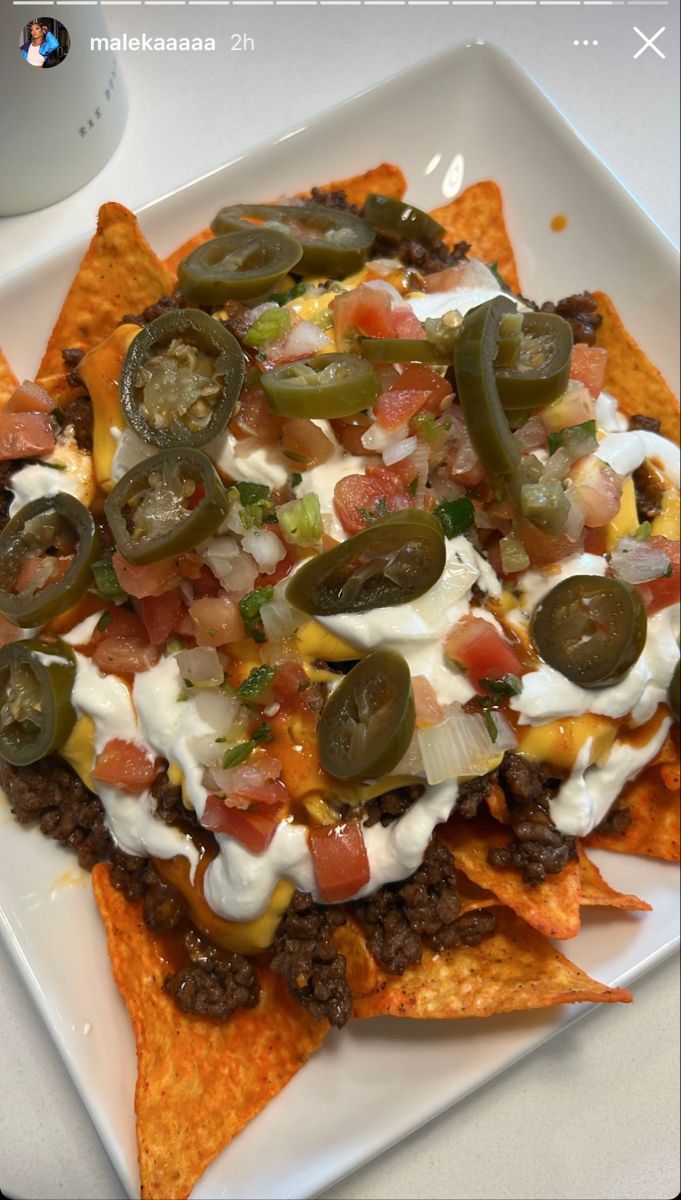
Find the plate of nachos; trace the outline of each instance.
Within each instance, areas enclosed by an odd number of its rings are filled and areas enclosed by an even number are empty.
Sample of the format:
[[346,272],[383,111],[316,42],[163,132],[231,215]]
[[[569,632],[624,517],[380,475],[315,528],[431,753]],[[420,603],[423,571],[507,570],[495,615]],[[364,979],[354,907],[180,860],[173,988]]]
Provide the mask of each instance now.
[[[314,183],[307,174],[269,194],[256,166],[196,184],[196,214],[212,218],[198,233],[186,220],[192,188],[174,199],[183,216],[181,244],[161,258],[127,208],[106,203],[70,286],[60,259],[47,266],[48,288],[62,280],[62,305],[34,379],[19,380],[12,367],[12,323],[0,374],[3,525],[0,535],[0,780],[13,818],[4,826],[3,928],[131,1194],[147,1196],[308,1194],[449,1103],[558,1028],[566,1005],[631,1002],[625,983],[673,946],[678,835],[679,555],[678,401],[661,373],[623,324],[614,299],[602,290],[527,294],[504,216],[513,181],[474,177],[447,202],[429,206],[394,162]],[[337,1135],[338,1119],[365,1123],[403,1072],[414,1078],[414,1096],[370,1122],[374,1141]],[[275,1136],[277,1163],[255,1165],[260,1139]],[[173,199],[158,206],[159,247],[167,237]]]

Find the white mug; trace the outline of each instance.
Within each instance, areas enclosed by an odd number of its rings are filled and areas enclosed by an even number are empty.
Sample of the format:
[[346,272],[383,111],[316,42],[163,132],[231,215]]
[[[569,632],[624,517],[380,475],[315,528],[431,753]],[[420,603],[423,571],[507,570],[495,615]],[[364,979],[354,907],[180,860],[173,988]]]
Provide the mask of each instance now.
[[[118,63],[112,51],[91,49],[91,38],[106,38],[109,30],[101,7],[44,6],[13,5],[11,0],[0,0],[0,216],[7,216],[44,207],[76,191],[104,166],[118,145],[124,129],[128,106]],[[42,42],[39,29],[26,41],[25,27],[34,21],[43,25]]]

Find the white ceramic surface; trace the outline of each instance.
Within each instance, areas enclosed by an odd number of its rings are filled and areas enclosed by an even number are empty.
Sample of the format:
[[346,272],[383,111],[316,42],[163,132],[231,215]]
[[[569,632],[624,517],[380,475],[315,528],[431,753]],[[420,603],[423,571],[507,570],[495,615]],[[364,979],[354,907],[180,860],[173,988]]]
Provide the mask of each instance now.
[[[162,253],[207,221],[221,203],[246,197],[267,197],[359,169],[381,158],[393,158],[405,168],[413,200],[425,206],[440,202],[462,160],[461,184],[491,176],[501,183],[525,292],[543,300],[586,286],[601,287],[613,294],[628,324],[670,379],[676,379],[677,258],[666,240],[542,96],[511,63],[490,46],[475,46],[455,51],[370,92],[271,147],[265,147],[145,210],[141,216],[146,233]],[[195,1197],[272,1197],[310,1195],[448,1106],[578,1016],[580,1009],[453,1023],[366,1022],[331,1037],[321,1052],[211,1167],[195,1191]],[[136,1187],[132,1102],[134,1052],[126,1015],[110,978],[103,938],[85,878],[78,887],[56,883],[69,864],[62,852],[35,833],[27,833],[6,817],[0,843],[0,904],[6,941],[58,1045],[115,1164],[131,1193]],[[656,862],[600,855],[612,884],[643,895],[655,905],[653,914],[588,913],[580,937],[566,947],[571,957],[601,980],[612,983],[633,978],[669,952],[678,940],[678,871]],[[0,340],[21,375],[34,372],[41,333],[47,336],[82,248],[81,243],[9,278],[0,290]],[[559,235],[549,232],[549,219],[559,211],[568,215],[568,230]],[[500,132],[500,112],[513,138]],[[72,974],[62,967],[67,956],[76,968]]]

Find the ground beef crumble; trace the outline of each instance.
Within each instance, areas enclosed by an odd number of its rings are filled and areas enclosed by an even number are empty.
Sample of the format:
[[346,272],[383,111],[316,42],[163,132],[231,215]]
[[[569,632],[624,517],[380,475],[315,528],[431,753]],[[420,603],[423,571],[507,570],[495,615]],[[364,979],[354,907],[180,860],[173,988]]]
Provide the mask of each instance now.
[[559,874],[571,859],[576,857],[576,839],[563,834],[554,827],[549,814],[549,800],[556,781],[552,781],[546,768],[521,755],[512,753],[506,755],[499,769],[499,781],[505,794],[510,814],[513,836],[511,844],[506,847],[492,847],[488,852],[488,861],[493,867],[517,870],[527,884],[538,884],[545,881],[547,874]]
[[259,1000],[260,990],[258,976],[253,964],[242,955],[229,951],[219,950],[204,939],[194,930],[190,929],[185,933],[183,941],[191,965],[182,968],[164,980],[164,989],[174,1000],[178,1008],[185,1013],[208,1017],[223,1023],[239,1008],[254,1008]]
[[363,824],[367,827],[371,827],[379,823],[385,828],[400,817],[422,796],[425,789],[423,785],[414,785],[391,790],[367,802]]
[[555,313],[567,320],[571,327],[575,344],[582,343],[591,346],[595,344],[596,334],[602,322],[602,318],[597,309],[597,302],[588,290],[562,299],[555,303],[548,301],[541,305],[541,312]]
[[166,824],[181,827],[199,827],[199,821],[195,811],[186,807],[182,799],[182,790],[180,786],[171,783],[166,772],[162,772],[156,778],[150,789],[156,803],[156,815],[162,819]]
[[[55,754],[30,766],[17,767],[0,760],[0,785],[7,795],[12,811],[22,825],[38,823],[42,832],[77,853],[79,864],[88,871],[98,862],[110,864],[112,884],[130,901],[142,900],[144,922],[157,935],[185,929],[181,940],[190,963],[167,978],[164,987],[182,1011],[207,1016],[223,1022],[238,1006],[253,1007],[258,1001],[259,989],[258,977],[251,963],[241,955],[213,947],[188,924],[181,897],[176,889],[161,879],[152,863],[147,859],[126,854],[115,846],[104,821],[104,811],[99,797],[89,792],[73,769]],[[164,819],[172,823],[181,823],[170,819],[173,809],[172,796],[175,790],[163,774],[155,785],[158,802],[164,805]]]
[[634,431],[640,430],[659,434],[661,429],[661,423],[659,419],[638,413],[633,415],[629,419],[629,429]]
[[122,317],[120,324],[137,324],[141,326],[145,326],[166,312],[175,309],[194,306],[179,290],[170,294],[160,297],[158,301],[147,307],[139,314],[127,314]]
[[665,481],[656,468],[647,458],[633,473],[633,478],[638,516],[641,521],[651,521],[661,512],[665,487]]
[[270,967],[285,979],[294,998],[317,1020],[326,1020],[340,1029],[351,1016],[352,998],[346,975],[346,960],[337,948],[333,939],[334,930],[346,921],[341,909],[333,905],[325,906],[316,904],[309,894],[296,891],[283,917],[273,943]]
[[439,841],[431,840],[423,863],[411,877],[404,881],[386,886],[373,895],[352,905],[353,912],[363,927],[370,951],[381,965],[391,974],[400,975],[410,966],[416,966],[421,961],[424,943],[437,952],[463,944],[474,945],[494,932],[496,925],[494,914],[486,912],[474,912],[460,916],[460,900],[456,890],[456,869],[451,853]]
[[91,454],[93,445],[93,411],[92,400],[87,393],[74,398],[65,410],[64,419],[65,428],[71,427],[78,448]]
[[468,780],[460,784],[456,811],[457,815],[465,819],[472,819],[476,816],[480,804],[485,803],[490,795],[497,779],[497,771],[495,770],[485,775]]

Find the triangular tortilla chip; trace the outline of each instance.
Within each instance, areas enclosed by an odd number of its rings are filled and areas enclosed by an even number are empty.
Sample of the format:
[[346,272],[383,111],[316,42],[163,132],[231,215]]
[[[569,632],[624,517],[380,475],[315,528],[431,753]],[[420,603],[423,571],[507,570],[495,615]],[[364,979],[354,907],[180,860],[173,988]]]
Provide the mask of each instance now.
[[581,889],[581,906],[590,906],[613,907],[631,911],[652,911],[652,906],[647,902],[632,894],[620,893],[606,883],[599,869],[588,857],[582,845],[578,842],[578,855]]
[[19,381],[12,370],[0,346],[0,409],[4,406],[18,385]]
[[289,1081],[323,1040],[329,1027],[312,1019],[291,999],[282,980],[267,970],[261,973],[261,999],[256,1009],[237,1011],[225,1025],[182,1014],[161,988],[168,966],[161,960],[157,944],[144,923],[139,904],[132,905],[111,885],[108,868],[99,864],[92,872],[94,894],[105,926],[114,976],[128,1009],[137,1043],[138,1069],[135,1103],[142,1198],[148,1200],[184,1200],[211,1161]]
[[[680,861],[681,819],[678,785],[678,768],[663,764],[650,771],[623,792],[623,801],[631,815],[631,823],[620,833],[594,832],[584,840],[587,846],[625,853],[658,858],[668,861]],[[665,779],[677,785],[672,788],[665,787]]]
[[172,290],[173,279],[144,238],[134,215],[119,203],[109,202],[99,209],[97,230],[75,276],[50,339],[38,372],[37,382],[47,389],[57,403],[68,403],[74,394],[66,381],[61,351],[67,347],[87,351],[108,336],[126,313],[136,314]]
[[[377,167],[372,168],[363,174],[320,185],[324,191],[335,190],[345,190],[350,203],[362,206],[370,192],[402,198],[406,189],[406,180],[400,168],[392,164],[384,163]],[[185,241],[165,260],[165,267],[175,276],[180,262],[199,246],[214,236],[210,229],[206,228]],[[298,197],[305,198],[310,192],[300,192]]]
[[367,946],[366,939],[357,922],[348,917],[346,924],[337,929],[334,934],[334,942],[341,953],[345,956],[347,980],[353,997],[368,994],[375,990],[379,977],[379,966]]
[[430,215],[445,228],[444,240],[451,244],[462,240],[471,243],[470,256],[479,259],[489,265],[494,265],[505,282],[514,293],[520,293],[521,289],[513,249],[505,224],[501,191],[495,182],[483,181],[471,185],[448,203],[431,211]]
[[508,869],[498,869],[487,863],[487,851],[492,846],[504,846],[510,843],[512,836],[509,830],[482,813],[471,820],[454,818],[438,830],[438,835],[452,851],[456,862],[466,876],[481,887],[494,893],[501,903],[511,908],[539,932],[553,938],[564,939],[576,936],[580,927],[580,894],[579,867],[577,861],[570,861],[558,875],[548,875],[544,883],[536,885],[526,884],[518,872]]
[[679,416],[679,403],[659,371],[627,331],[611,299],[603,292],[594,292],[602,322],[596,336],[596,344],[608,351],[604,388],[616,397],[620,408],[628,415],[641,414],[660,420],[662,434],[678,444],[680,439]]
[[626,989],[612,988],[595,981],[565,957],[549,942],[508,909],[499,907],[496,911],[497,932],[474,947],[463,946],[437,954],[426,950],[422,963],[396,978],[380,971],[381,981],[374,994],[355,1000],[355,1016],[363,1018],[387,1015],[423,1019],[486,1017],[495,1014],[584,1001],[599,1002],[631,1002],[632,996]]

